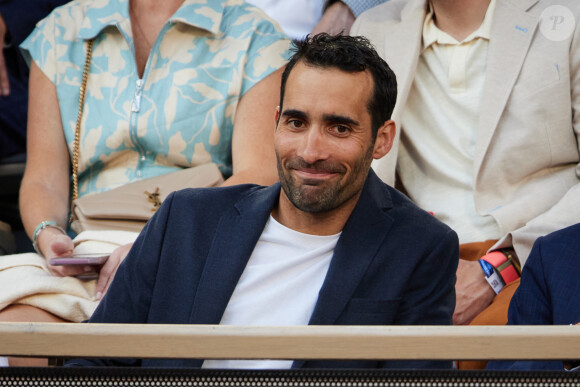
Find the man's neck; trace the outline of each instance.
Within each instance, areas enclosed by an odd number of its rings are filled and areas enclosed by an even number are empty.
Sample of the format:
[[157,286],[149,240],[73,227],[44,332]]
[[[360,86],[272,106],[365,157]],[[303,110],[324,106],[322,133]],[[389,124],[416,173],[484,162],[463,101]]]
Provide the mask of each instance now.
[[341,232],[358,201],[360,194],[346,202],[339,208],[328,212],[314,213],[305,212],[300,210],[293,205],[282,191],[279,198],[278,206],[273,209],[271,215],[281,224],[293,230],[303,233],[314,235],[334,235]]
[[434,20],[437,27],[451,36],[458,41],[462,41],[479,27],[482,23],[491,0],[431,0],[431,5],[435,16]]

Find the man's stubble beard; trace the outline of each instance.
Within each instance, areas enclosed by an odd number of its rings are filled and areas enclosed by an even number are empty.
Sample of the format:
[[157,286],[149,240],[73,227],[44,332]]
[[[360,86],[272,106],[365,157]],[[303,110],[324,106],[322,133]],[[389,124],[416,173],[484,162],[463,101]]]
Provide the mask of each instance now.
[[[362,191],[372,160],[372,156],[374,144],[371,144],[363,157],[356,162],[347,180],[344,180],[344,175],[346,168],[338,163],[331,161],[322,161],[311,164],[306,163],[303,159],[297,156],[288,162],[286,171],[282,166],[278,153],[276,151],[277,164],[279,179],[283,190],[290,202],[298,209],[304,212],[311,213],[321,213],[330,211],[340,207]],[[299,185],[290,172],[294,168],[309,168],[329,172],[343,174],[336,182],[328,182],[320,184],[307,184]],[[359,178],[363,181],[358,185],[353,185]],[[313,189],[323,185],[329,185],[318,189]]]

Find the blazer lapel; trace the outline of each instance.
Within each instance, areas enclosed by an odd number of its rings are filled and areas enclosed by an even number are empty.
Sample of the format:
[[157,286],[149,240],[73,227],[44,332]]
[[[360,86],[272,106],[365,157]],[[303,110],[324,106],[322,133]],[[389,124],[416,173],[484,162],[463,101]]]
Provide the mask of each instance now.
[[273,186],[255,191],[241,199],[220,220],[196,293],[190,318],[190,324],[219,324],[224,311],[270,215],[271,210],[278,199],[280,188],[279,183]]
[[486,79],[481,104],[479,126],[477,134],[474,164],[475,171],[479,171],[486,152],[519,74],[539,21],[538,18],[527,13],[528,9],[539,0],[514,0],[510,2],[503,0],[499,0],[496,5],[489,47],[486,74]]
[[397,125],[397,130],[394,143],[390,152],[381,159],[373,161],[372,167],[384,181],[391,185],[395,185],[395,167],[397,159],[400,136],[400,117],[407,100],[413,81],[422,47],[422,27],[426,13],[426,0],[409,0],[409,4],[402,10],[400,21],[388,21],[393,24],[390,26],[388,35],[381,33],[384,27],[382,23],[378,23],[379,32],[374,32],[373,42],[382,56],[396,75],[397,83],[397,99],[392,116]]
[[384,41],[384,56],[389,65],[395,73],[397,78],[398,96],[395,111],[398,112],[405,105],[407,97],[413,81],[415,72],[422,47],[422,29],[426,13],[426,4],[425,0],[409,0],[410,4],[403,9],[401,16],[401,21],[392,26],[388,35],[383,37]]
[[[316,305],[308,325],[333,325],[345,308],[363,277],[388,231],[392,224],[392,218],[384,212],[392,206],[390,195],[381,188],[382,183],[371,169],[360,198],[351,216],[347,222],[337,243],[327,275],[319,293]],[[305,360],[296,360],[291,368],[301,368]]]

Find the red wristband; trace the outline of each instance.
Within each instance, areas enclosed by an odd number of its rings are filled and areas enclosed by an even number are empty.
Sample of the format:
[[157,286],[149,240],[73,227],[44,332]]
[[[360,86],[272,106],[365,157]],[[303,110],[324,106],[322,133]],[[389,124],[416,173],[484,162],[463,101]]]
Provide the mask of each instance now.
[[512,263],[507,257],[506,255],[499,251],[492,251],[481,258],[491,264],[500,275],[506,285],[518,279],[519,275],[516,269]]

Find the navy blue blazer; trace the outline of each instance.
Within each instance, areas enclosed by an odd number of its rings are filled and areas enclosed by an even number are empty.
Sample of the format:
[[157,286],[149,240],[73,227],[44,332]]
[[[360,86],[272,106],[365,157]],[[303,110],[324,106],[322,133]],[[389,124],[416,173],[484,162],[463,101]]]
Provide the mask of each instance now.
[[[279,197],[280,183],[267,187],[248,185],[220,188],[182,190],[170,195],[139,236],[126,259],[121,265],[109,290],[90,320],[95,323],[206,324],[218,324],[250,256]],[[415,206],[407,197],[385,184],[371,170],[356,206],[344,227],[336,247],[309,324],[318,325],[451,325],[455,302],[455,275],[458,262],[458,241],[455,232],[431,215]],[[439,368],[452,366],[449,362],[304,361],[296,360],[292,367],[333,368]],[[193,359],[106,360],[78,359],[69,363],[75,365],[119,365],[167,367],[200,367],[203,360]]]
[[[566,325],[580,323],[580,303],[577,298],[580,292],[580,224],[576,224],[537,239],[522,271],[521,282],[510,303],[508,315],[508,325]],[[548,369],[563,370],[563,365],[561,361],[519,361],[511,362],[490,362],[487,369],[508,369],[519,370]]]

